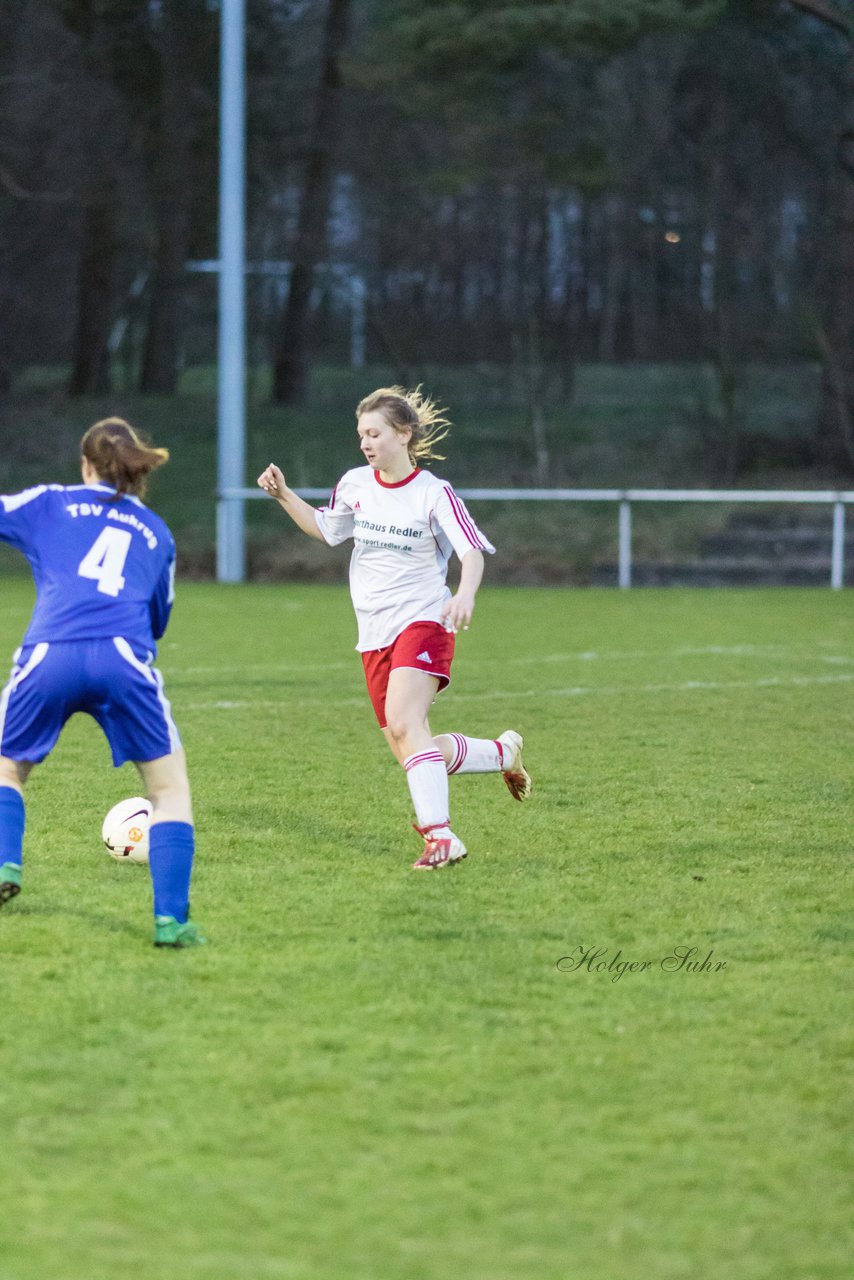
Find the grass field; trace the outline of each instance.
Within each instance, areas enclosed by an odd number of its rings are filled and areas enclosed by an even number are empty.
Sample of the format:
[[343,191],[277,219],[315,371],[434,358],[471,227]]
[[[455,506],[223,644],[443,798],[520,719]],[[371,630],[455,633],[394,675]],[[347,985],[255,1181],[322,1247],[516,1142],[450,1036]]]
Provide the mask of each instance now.
[[[193,911],[212,941],[204,951],[164,954],[151,948],[146,870],[112,863],[98,847],[101,815],[138,787],[131,767],[115,775],[97,729],[78,717],[30,786],[24,894],[0,913],[1,1280],[561,1280],[840,1280],[850,1274],[850,960],[854,655],[850,595],[819,591],[613,593],[484,589],[472,631],[460,639],[453,686],[436,707],[433,728],[491,736],[512,725],[526,734],[535,797],[515,806],[497,777],[452,778],[454,823],[472,855],[461,869],[429,876],[408,871],[417,850],[404,783],[371,721],[343,588],[183,586],[159,661],[190,758],[199,830]],[[18,579],[0,582],[0,652],[13,650],[25,625],[31,591]],[[661,964],[679,947],[696,947],[700,972]],[[643,971],[596,970],[601,962],[652,962]],[[573,969],[583,947],[603,954]]]

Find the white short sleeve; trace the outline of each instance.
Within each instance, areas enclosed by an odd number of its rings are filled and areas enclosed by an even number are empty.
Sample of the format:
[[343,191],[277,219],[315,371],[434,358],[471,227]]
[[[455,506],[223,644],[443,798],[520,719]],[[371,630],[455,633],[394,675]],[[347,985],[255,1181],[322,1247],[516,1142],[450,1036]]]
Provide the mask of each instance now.
[[315,518],[323,539],[328,545],[336,546],[354,535],[354,510],[347,500],[346,476],[333,491],[328,506],[315,509]]
[[443,484],[434,507],[434,518],[449,541],[460,560],[473,548],[489,554],[495,554],[495,548],[477,527],[465,505],[449,484]]

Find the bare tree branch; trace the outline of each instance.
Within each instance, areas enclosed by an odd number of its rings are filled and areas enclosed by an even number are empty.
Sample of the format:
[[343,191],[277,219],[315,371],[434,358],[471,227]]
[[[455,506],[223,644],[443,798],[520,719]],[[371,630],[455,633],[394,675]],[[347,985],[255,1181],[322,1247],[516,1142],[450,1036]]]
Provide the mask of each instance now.
[[842,13],[824,0],[787,0],[793,6],[835,28],[850,39],[852,38],[852,29],[850,20]]
[[6,167],[0,162],[0,186],[15,199],[51,203],[64,203],[72,201],[75,197],[71,193],[51,192],[36,192],[28,190],[20,185]]
[[845,371],[835,351],[824,326],[818,323],[815,332],[816,339],[833,389],[832,414],[839,432],[839,440],[851,466],[854,467],[854,425],[849,407],[849,398]]

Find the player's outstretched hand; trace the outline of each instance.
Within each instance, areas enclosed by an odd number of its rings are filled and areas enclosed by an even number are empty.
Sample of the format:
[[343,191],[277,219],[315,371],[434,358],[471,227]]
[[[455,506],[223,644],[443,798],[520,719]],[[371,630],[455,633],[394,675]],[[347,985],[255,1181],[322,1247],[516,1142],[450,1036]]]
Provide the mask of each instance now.
[[284,498],[287,488],[284,475],[278,466],[271,463],[258,478],[257,485],[274,498]]
[[456,595],[446,602],[442,614],[442,622],[446,630],[455,633],[460,629],[468,630],[474,609],[474,596],[468,592],[458,591]]

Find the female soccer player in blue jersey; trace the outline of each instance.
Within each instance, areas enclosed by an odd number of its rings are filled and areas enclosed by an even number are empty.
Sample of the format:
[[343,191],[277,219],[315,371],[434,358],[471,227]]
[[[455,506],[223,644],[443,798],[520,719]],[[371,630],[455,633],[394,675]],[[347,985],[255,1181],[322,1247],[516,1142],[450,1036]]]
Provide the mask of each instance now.
[[[430,871],[461,862],[468,850],[450,828],[448,775],[459,773],[501,773],[514,799],[525,800],[531,792],[531,780],[522,763],[523,737],[509,729],[494,739],[476,739],[457,733],[433,736],[427,718],[437,692],[448,686],[456,631],[469,627],[484,566],[483,553],[494,551],[449,483],[422,469],[419,463],[436,457],[434,446],[451,426],[432,402],[415,389],[380,388],[361,401],[356,410],[359,446],[368,465],[348,471],[337,484],[328,506],[316,510],[291,491],[279,467],[270,464],[257,480],[304,532],[331,545],[353,538],[349,583],[359,628],[358,645],[374,710],[392,752],[404,770],[425,849],[413,868]],[[452,552],[461,562],[460,585],[453,596],[445,581]]]
[[134,760],[152,805],[149,856],[154,898],[155,946],[179,948],[197,945],[205,941],[188,917],[194,838],[191,798],[184,754],[159,672],[153,666],[157,640],[165,633],[174,597],[175,544],[167,525],[142,503],[148,474],[168,460],[168,450],[147,447],[125,420],[110,417],[90,427],[81,440],[81,486],[41,485],[0,499],[0,539],[19,549],[30,562],[37,594],[33,615],[0,700],[0,905],[20,893],[25,812],[22,789],[31,769],[53,750],[65,721],[78,710],[94,717],[108,738],[115,766]]

